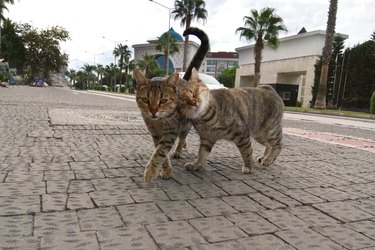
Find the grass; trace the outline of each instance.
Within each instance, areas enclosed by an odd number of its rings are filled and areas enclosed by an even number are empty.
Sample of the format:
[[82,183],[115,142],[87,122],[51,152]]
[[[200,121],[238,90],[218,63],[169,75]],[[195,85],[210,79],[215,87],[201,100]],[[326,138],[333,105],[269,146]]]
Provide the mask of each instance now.
[[296,107],[285,107],[285,111],[290,111],[308,113],[324,114],[329,115],[345,116],[350,117],[360,118],[375,119],[375,114],[372,114],[364,112],[350,111],[342,110],[324,109],[326,110],[310,108]]

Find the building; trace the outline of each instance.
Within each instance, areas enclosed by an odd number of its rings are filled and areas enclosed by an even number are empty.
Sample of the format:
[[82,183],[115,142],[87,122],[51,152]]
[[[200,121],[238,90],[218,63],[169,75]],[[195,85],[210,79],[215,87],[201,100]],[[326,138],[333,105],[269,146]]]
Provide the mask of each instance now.
[[[206,57],[201,66],[199,70],[201,72],[212,76],[217,77],[223,69],[234,66],[237,66],[239,61],[237,52],[209,52]],[[163,68],[164,62],[164,53],[155,49],[158,39],[148,40],[147,43],[141,44],[136,44],[132,46],[134,49],[134,58],[135,62],[142,59],[146,54],[150,55],[154,55],[159,64],[160,67]],[[179,47],[179,53],[174,54],[169,56],[169,72],[182,72],[183,63],[184,45],[184,40],[182,36],[176,32],[172,28],[168,31],[170,35],[175,38]],[[193,41],[189,40],[188,47],[188,57],[187,59],[188,65],[192,59],[200,46],[201,45]]]
[[[162,51],[158,51],[155,49],[158,39],[149,40],[144,44],[136,44],[132,46],[134,49],[134,58],[135,62],[141,60],[146,54],[150,55],[154,55],[159,64],[161,68],[163,68],[164,62],[164,54]],[[183,65],[184,44],[184,40],[182,36],[173,30],[173,28],[170,28],[169,33],[171,36],[175,38],[179,47],[179,53],[174,54],[169,56],[169,71],[172,72],[176,71],[181,73]],[[198,49],[200,45],[195,42],[189,40],[188,47],[188,61],[189,63]]]
[[206,57],[202,66],[202,73],[204,73],[212,76],[216,78],[217,78],[224,69],[232,67],[238,66],[239,60],[239,56],[237,52],[223,52],[219,51],[221,52],[209,52]]
[[[299,101],[303,107],[308,107],[309,103],[312,98],[312,87],[314,83],[315,71],[314,65],[322,54],[322,50],[325,42],[325,31],[319,30],[308,32],[303,28],[297,35],[288,36],[279,39],[279,45],[276,50],[267,46],[263,49],[262,54],[261,75],[260,84],[268,84],[274,87],[283,99],[285,104],[295,106]],[[239,68],[236,73],[235,87],[239,87],[252,86],[254,78],[254,59],[253,52],[254,44],[237,48],[236,49],[239,55]],[[347,38],[347,35],[341,35]]]

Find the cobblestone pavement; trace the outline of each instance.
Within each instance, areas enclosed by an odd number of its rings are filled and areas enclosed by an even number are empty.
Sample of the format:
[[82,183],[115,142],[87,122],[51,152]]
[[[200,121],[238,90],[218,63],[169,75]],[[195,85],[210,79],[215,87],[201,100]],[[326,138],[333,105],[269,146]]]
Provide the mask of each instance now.
[[[225,142],[218,143],[203,170],[195,173],[184,171],[183,164],[196,155],[198,143],[197,134],[191,133],[188,138],[188,148],[181,159],[172,161],[174,168],[173,178],[167,181],[158,179],[155,184],[146,184],[142,176],[145,165],[153,150],[151,138],[139,116],[134,102],[74,92],[64,88],[47,88],[13,87],[0,90],[0,248],[9,249],[230,249],[375,249],[375,153],[338,144],[331,144],[289,134],[285,134],[285,147],[274,165],[267,168],[258,167],[252,175],[241,174],[242,162],[238,151],[232,144]],[[368,131],[324,125],[285,121],[285,127],[348,135],[374,140]],[[255,144],[255,154],[259,155],[262,148]]]

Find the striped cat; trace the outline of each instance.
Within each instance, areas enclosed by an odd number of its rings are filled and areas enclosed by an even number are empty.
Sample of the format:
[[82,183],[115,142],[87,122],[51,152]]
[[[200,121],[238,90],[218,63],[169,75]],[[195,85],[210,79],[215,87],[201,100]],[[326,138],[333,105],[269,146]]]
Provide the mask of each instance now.
[[245,88],[219,89],[209,90],[207,87],[200,79],[197,71],[193,68],[191,78],[185,86],[179,89],[179,102],[178,104],[181,116],[192,120],[194,126],[200,137],[200,145],[198,157],[194,162],[185,164],[185,169],[192,171],[197,171],[202,168],[214,145],[219,140],[224,139],[234,142],[239,149],[244,163],[242,172],[248,174],[254,166],[254,161],[252,155],[253,150],[251,144],[251,140],[250,136],[260,143],[265,146],[265,153],[257,160],[264,166],[268,166],[272,164],[281,151],[282,145],[282,118],[284,106],[282,100],[273,88],[269,86],[260,86],[256,88]]
[[186,138],[192,126],[190,122],[181,118],[177,110],[177,90],[181,85],[186,84],[186,80],[190,78],[192,68],[196,67],[200,67],[209,49],[209,43],[208,36],[200,29],[191,27],[184,31],[184,36],[191,34],[195,35],[201,40],[201,44],[190,64],[183,78],[185,79],[180,79],[178,73],[173,73],[167,78],[163,78],[159,77],[151,79],[147,79],[138,69],[133,72],[137,83],[137,91],[136,98],[137,104],[140,110],[145,123],[152,136],[156,149],[147,164],[144,174],[145,181],[150,182],[156,179],[158,175],[164,179],[172,177],[172,169],[169,157],[169,153],[174,144],[176,137],[180,138],[172,157],[179,158],[182,152],[183,147],[186,146]]

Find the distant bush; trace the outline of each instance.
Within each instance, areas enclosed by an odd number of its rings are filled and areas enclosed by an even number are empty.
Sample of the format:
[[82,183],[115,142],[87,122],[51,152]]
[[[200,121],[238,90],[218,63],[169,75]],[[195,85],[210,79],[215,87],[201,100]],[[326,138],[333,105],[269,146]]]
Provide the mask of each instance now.
[[373,91],[370,101],[370,112],[371,114],[375,114],[375,91]]

